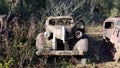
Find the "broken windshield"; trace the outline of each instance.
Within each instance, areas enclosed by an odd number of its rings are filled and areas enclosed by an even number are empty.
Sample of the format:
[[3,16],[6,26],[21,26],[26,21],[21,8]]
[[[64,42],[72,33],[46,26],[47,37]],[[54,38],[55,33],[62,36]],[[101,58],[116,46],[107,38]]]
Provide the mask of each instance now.
[[67,18],[60,18],[58,19],[53,19],[49,20],[49,25],[57,25],[68,26],[74,22],[70,21],[73,19]]

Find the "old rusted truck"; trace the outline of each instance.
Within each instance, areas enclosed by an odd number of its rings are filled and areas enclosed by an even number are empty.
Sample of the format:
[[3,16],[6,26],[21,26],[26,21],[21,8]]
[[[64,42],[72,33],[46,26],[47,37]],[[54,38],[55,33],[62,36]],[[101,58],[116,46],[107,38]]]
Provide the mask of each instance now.
[[85,64],[86,61],[86,57],[85,56],[88,50],[88,44],[89,44],[87,35],[85,33],[85,26],[84,21],[81,20],[76,22],[74,21],[73,17],[69,16],[59,16],[53,17],[51,16],[47,18],[45,25],[45,30],[46,28],[45,32],[42,32],[37,35],[36,40],[36,47],[37,49],[36,54],[39,55],[60,56],[84,56],[81,60],[82,62],[83,60]]
[[120,17],[116,17],[114,18],[108,18],[104,21],[103,26],[103,38],[106,43],[109,43],[105,46],[109,46],[109,48],[114,60],[115,60],[117,63],[120,57]]

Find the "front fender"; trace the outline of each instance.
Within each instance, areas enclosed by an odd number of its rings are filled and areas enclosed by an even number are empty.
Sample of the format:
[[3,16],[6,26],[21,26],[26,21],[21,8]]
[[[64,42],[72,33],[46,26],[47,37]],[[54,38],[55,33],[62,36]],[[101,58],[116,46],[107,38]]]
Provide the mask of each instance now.
[[78,50],[78,52],[83,52],[84,53],[88,51],[88,47],[89,43],[87,38],[83,38],[85,39],[80,39],[75,45],[73,49],[74,50]]

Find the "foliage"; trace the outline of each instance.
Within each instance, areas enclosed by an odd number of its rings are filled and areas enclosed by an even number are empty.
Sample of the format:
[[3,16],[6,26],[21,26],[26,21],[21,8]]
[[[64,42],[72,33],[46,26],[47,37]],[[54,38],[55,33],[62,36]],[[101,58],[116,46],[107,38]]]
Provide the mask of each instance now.
[[64,58],[61,62],[61,68],[73,68],[73,64],[69,62],[65,61],[65,60]]
[[0,14],[6,14],[8,11],[8,6],[5,0],[0,0]]
[[14,58],[10,58],[8,61],[1,59],[0,60],[1,61],[3,62],[1,63],[0,64],[0,68],[9,68],[10,66],[15,64],[14,60],[12,59]]
[[[31,15],[36,17],[37,18],[41,20],[42,19],[44,19],[49,16],[56,16],[60,15],[58,16],[65,15],[72,15],[76,20],[81,19],[85,20],[88,23],[94,22],[97,23],[101,23],[101,21],[105,20],[103,19],[107,17],[114,16],[112,17],[119,15],[120,13],[120,11],[119,0],[73,0],[75,1],[69,0],[20,0],[24,3],[21,5],[18,4],[15,9],[17,9],[14,12],[19,14],[20,16],[20,21],[21,19],[23,20],[27,20],[25,19],[29,20],[29,18]],[[0,7],[5,9],[2,9],[0,13],[4,12],[2,11],[7,11],[8,7],[5,0],[1,0],[1,3],[0,3],[2,6]]]

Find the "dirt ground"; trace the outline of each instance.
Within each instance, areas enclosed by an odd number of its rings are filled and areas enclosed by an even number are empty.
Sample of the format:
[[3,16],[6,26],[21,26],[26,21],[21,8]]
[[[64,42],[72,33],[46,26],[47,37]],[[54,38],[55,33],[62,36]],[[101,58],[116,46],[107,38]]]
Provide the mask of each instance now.
[[103,32],[102,28],[101,30],[102,26],[97,26],[99,27],[94,28],[96,27],[91,27],[91,29],[87,28],[87,33],[89,37],[90,47],[90,53],[89,57],[90,63],[86,64],[88,65],[83,66],[80,64],[76,65],[75,68],[120,68],[120,62],[116,63],[114,61],[112,58],[114,57],[112,56],[111,55],[106,49],[106,48],[103,47],[106,45],[104,45],[102,37],[102,30]]
[[120,62],[116,63],[115,63],[113,59],[112,61],[112,57],[107,51],[106,53],[106,49],[102,46],[104,46],[102,39],[102,35],[101,34],[97,35],[98,34],[94,35],[90,35],[89,39],[90,41],[90,48],[89,63],[88,64],[84,66],[80,64],[76,65],[75,68],[120,68]]

